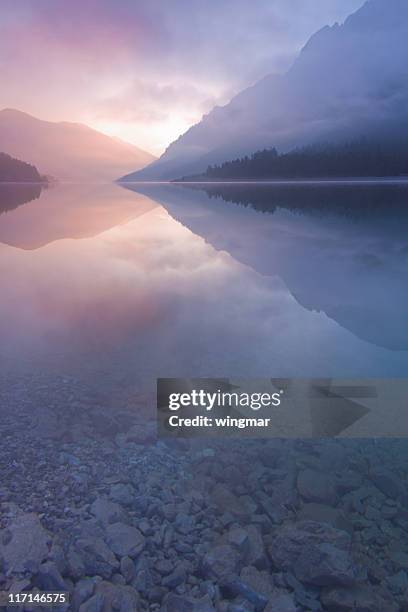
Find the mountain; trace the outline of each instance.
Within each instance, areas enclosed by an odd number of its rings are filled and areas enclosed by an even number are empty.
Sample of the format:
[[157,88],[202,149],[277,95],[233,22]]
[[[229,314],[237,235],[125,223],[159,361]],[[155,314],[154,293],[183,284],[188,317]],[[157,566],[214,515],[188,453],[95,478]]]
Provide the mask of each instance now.
[[56,123],[40,120],[20,111],[9,109],[0,110],[0,149],[13,156],[20,158],[36,166],[42,172],[61,180],[112,180],[136,167],[140,168],[153,161],[154,156],[131,145],[105,135],[82,124],[65,122]]
[[11,183],[28,182],[36,183],[43,182],[44,180],[39,173],[36,167],[20,160],[12,157],[4,153],[0,153],[0,182],[7,182]]
[[[217,107],[170,145],[160,159],[141,171],[125,176],[123,180],[147,180],[170,179],[202,172],[210,165],[237,158],[261,149],[276,146],[282,153],[297,147],[325,141],[334,142],[354,140],[364,136],[389,139],[397,134],[401,137],[401,126],[408,126],[408,84],[406,69],[408,61],[408,2],[404,0],[368,0],[358,11],[349,16],[343,25],[326,26],[311,37],[288,72],[282,75],[270,75],[236,96],[225,107]],[[403,127],[405,137],[408,132],[408,127]]]

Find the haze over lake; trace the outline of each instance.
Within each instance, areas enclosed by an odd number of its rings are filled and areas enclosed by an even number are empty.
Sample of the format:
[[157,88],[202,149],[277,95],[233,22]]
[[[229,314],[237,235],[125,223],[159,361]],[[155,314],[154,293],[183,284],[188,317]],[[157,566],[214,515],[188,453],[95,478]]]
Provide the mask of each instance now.
[[[406,228],[408,216],[399,214],[408,198],[408,186],[373,185],[362,193],[360,185],[320,186],[318,193],[309,185],[276,186],[248,185],[223,186],[223,198],[198,186],[134,185],[130,190],[114,185],[85,186],[61,184],[45,190],[37,198],[0,215],[2,298],[0,308],[1,354],[3,363],[18,361],[21,367],[44,367],[94,377],[104,371],[103,384],[128,384],[153,391],[156,376],[211,376],[405,376],[408,371],[407,303],[406,270],[408,247]],[[399,215],[384,215],[382,205],[387,196]],[[364,193],[365,214],[361,220],[361,206],[352,206]],[[272,212],[263,212],[267,203],[274,203]]]

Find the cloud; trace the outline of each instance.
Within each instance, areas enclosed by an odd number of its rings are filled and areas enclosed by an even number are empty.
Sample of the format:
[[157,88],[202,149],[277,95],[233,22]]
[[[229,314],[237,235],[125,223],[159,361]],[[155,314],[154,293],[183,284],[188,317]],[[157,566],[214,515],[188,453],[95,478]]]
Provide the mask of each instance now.
[[217,102],[217,98],[209,96],[208,89],[200,88],[189,82],[185,82],[162,84],[146,80],[135,79],[132,84],[113,96],[101,101],[99,108],[101,117],[113,119],[120,119],[126,122],[133,122],[146,121],[151,122],[164,120],[173,112],[186,103],[193,105],[200,112],[204,113],[213,107]]
[[292,0],[289,6],[286,0],[224,0],[203,4],[202,0],[120,0],[18,0],[2,0],[0,8],[0,71],[2,82],[7,84],[0,93],[0,105],[16,107],[48,119],[84,121],[123,137],[127,137],[156,152],[168,143],[178,129],[185,129],[208,111],[213,103],[226,103],[232,95],[268,73],[286,70],[300,48],[314,31],[327,23],[344,19],[348,13],[362,4],[362,0]]

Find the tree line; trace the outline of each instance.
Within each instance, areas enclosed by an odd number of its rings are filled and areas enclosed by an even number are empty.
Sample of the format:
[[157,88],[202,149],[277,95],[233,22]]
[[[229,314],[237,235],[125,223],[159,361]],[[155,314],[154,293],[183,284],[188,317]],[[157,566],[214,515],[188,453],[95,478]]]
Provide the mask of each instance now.
[[322,178],[360,177],[384,177],[408,175],[408,147],[402,144],[380,143],[371,143],[363,140],[356,142],[346,143],[338,145],[328,144],[298,148],[286,153],[278,153],[276,148],[265,149],[256,152],[251,155],[225,162],[219,165],[209,165],[203,176],[207,179],[220,180],[247,180]]

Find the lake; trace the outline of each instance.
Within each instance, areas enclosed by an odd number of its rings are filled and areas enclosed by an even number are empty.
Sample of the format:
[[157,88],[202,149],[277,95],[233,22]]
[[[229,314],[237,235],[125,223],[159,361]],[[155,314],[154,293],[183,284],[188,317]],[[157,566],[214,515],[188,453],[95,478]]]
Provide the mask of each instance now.
[[[11,587],[6,568],[30,569],[30,585],[57,590],[64,576],[76,608],[95,588],[107,597],[114,584],[124,610],[157,610],[172,592],[174,610],[190,605],[192,595],[205,610],[227,610],[232,601],[241,605],[249,587],[225,589],[222,568],[232,566],[258,581],[268,569],[269,601],[288,610],[321,610],[321,603],[334,606],[337,594],[321,586],[366,583],[369,591],[357,591],[366,608],[392,610],[403,595],[403,575],[408,547],[407,488],[408,445],[404,439],[183,440],[157,441],[155,413],[157,377],[336,378],[406,378],[408,374],[408,186],[402,183],[364,184],[135,184],[131,185],[57,184],[45,189],[32,185],[0,187],[0,438],[0,523],[7,522],[12,536],[0,545],[5,570],[0,575],[0,590]],[[305,553],[295,567],[286,554],[295,541]],[[327,564],[308,549],[329,543]],[[399,429],[383,407],[384,431]],[[46,554],[53,565],[37,571]],[[27,556],[25,541],[38,541]],[[89,590],[74,582],[87,576]],[[50,550],[39,544],[48,538],[54,542]]]
[[[408,261],[408,212],[400,213],[408,208],[408,186],[389,186],[227,186],[202,189],[197,186],[139,184],[126,189],[116,185],[58,185],[42,191],[36,198],[0,215],[0,258],[2,290],[0,309],[1,356],[4,363],[13,361],[76,372],[79,366],[83,376],[104,372],[104,384],[118,376],[145,390],[151,389],[157,376],[266,376],[405,377],[408,372],[408,287],[406,282]],[[383,205],[388,193],[392,206],[388,212]],[[361,196],[364,205],[351,206]],[[263,212],[271,201],[275,209]]]

